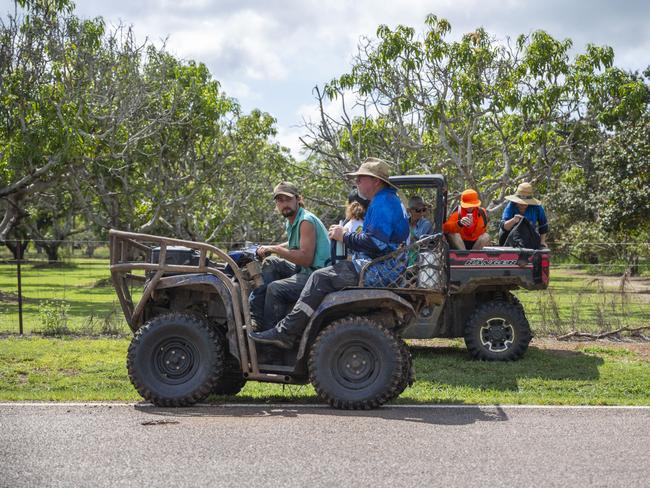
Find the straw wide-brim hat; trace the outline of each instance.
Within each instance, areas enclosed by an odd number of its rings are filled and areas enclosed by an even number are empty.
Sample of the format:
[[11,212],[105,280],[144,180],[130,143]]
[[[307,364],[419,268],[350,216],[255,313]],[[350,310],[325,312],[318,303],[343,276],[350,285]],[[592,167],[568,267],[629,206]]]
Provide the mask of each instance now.
[[527,205],[541,205],[541,201],[533,197],[533,188],[530,183],[524,182],[519,185],[515,194],[513,195],[506,196],[505,199],[516,203]]
[[356,172],[346,173],[346,176],[350,177],[359,176],[369,176],[377,178],[383,181],[392,187],[396,189],[398,188],[389,181],[390,173],[390,167],[387,162],[378,158],[369,157],[364,161]]

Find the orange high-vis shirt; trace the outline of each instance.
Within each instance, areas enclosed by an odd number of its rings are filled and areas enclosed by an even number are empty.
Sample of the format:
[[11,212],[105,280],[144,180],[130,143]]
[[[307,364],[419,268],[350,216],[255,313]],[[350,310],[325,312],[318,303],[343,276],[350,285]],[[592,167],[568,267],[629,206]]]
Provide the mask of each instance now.
[[443,233],[458,233],[464,241],[476,241],[480,236],[486,232],[487,224],[487,215],[484,209],[477,207],[473,212],[473,219],[476,224],[473,229],[459,225],[459,221],[460,209],[456,209],[450,214],[447,220],[443,225]]

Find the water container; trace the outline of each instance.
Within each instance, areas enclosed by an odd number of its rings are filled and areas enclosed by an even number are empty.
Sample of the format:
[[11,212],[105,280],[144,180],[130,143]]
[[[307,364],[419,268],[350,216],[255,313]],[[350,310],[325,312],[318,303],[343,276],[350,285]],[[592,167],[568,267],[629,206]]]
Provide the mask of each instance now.
[[418,288],[439,289],[441,284],[440,279],[440,271],[436,256],[433,252],[421,252],[418,257]]

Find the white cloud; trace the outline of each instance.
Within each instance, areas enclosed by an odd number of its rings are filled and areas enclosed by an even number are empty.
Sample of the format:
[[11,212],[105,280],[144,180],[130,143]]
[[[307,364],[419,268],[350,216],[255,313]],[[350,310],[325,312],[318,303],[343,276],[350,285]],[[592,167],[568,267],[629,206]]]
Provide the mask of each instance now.
[[281,146],[289,148],[293,156],[297,158],[304,153],[305,148],[300,140],[300,138],[304,136],[304,130],[300,127],[285,127],[281,126],[278,128],[278,132],[276,139],[280,144]]
[[144,31],[154,41],[167,38],[166,48],[174,54],[184,59],[192,59],[206,63],[213,69],[213,74],[218,78],[260,79],[281,80],[289,74],[286,65],[271,39],[276,38],[278,27],[274,20],[252,10],[241,10],[222,16],[209,16],[201,18],[166,17],[159,13],[151,16],[146,16],[137,24],[136,31],[138,38],[144,37],[140,31]]
[[253,91],[249,85],[245,83],[234,80],[228,80],[221,83],[221,88],[229,97],[233,97],[238,99],[245,98],[249,100],[259,100],[260,98],[259,93]]

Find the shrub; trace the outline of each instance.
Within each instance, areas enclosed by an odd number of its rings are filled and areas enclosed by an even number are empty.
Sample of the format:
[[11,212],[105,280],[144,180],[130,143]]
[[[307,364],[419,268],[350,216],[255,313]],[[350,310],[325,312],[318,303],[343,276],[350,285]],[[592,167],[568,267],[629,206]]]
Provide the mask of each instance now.
[[40,303],[38,309],[39,318],[42,325],[41,333],[46,336],[57,336],[68,335],[71,333],[68,327],[68,313],[71,305],[64,301],[53,301],[47,300]]

